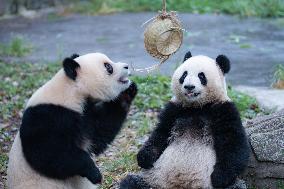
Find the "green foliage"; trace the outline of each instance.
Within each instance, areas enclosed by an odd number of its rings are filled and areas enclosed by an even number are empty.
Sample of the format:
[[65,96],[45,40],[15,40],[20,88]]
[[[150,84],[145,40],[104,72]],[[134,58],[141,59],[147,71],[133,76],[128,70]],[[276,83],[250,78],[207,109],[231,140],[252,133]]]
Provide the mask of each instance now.
[[223,8],[223,12],[231,14],[237,14],[243,16],[250,16],[271,17],[283,17],[284,15],[284,4],[283,0],[239,0],[237,1],[226,1],[227,4],[224,4]]
[[170,99],[172,95],[170,91],[170,78],[166,76],[156,75],[151,75],[144,77],[140,77],[136,76],[132,78],[133,81],[137,83],[139,91],[134,103],[138,108],[142,110],[149,109],[157,109],[161,108],[164,104],[164,103]]
[[274,76],[274,81],[276,82],[280,80],[284,81],[284,65],[283,64],[279,64],[275,67]]
[[31,45],[26,43],[23,38],[18,36],[18,37],[13,38],[10,43],[6,45],[4,44],[0,44],[0,55],[15,56],[20,57],[24,56],[28,54],[32,51],[32,47]]
[[[167,0],[167,6],[168,10],[173,10],[182,12],[203,13],[221,13],[234,14],[244,16],[276,17],[280,17],[284,16],[284,4],[283,0],[221,0],[189,0]],[[133,12],[144,11],[157,11],[162,9],[162,0],[96,0],[88,0],[90,1],[78,2],[73,6],[72,10],[80,13],[95,14],[106,14],[114,12],[125,11]]]
[[284,181],[278,181],[277,185],[277,189],[284,189]]
[[284,65],[282,64],[280,64],[276,66],[274,70],[273,81],[272,86],[275,88],[280,89],[284,89]]
[[242,118],[250,118],[248,119],[254,118],[257,114],[258,113],[262,112],[261,111],[257,103],[256,99],[246,94],[239,92],[235,90],[231,87],[229,85],[228,90],[228,95],[236,105],[238,109],[240,112]]
[[8,156],[5,154],[0,154],[0,173],[4,172],[7,168]]
[[58,69],[59,65],[53,64],[42,65],[34,64],[8,64],[0,61],[0,119],[6,121],[13,117],[17,116],[19,111],[22,110],[26,100],[31,96],[33,92],[49,79],[55,72]]

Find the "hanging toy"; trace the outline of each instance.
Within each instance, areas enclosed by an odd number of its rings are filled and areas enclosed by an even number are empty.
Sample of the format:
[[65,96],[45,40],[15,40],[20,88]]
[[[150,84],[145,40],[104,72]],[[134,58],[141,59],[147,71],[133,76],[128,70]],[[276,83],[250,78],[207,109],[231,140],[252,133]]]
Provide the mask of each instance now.
[[142,72],[146,71],[148,73],[158,68],[162,64],[173,54],[179,49],[182,43],[183,37],[183,30],[180,22],[177,17],[176,13],[172,11],[168,13],[166,10],[166,0],[163,0],[163,10],[155,17],[146,22],[146,23],[152,20],[152,22],[148,24],[145,30],[144,35],[144,43],[146,51],[153,57],[159,59],[160,63],[154,65],[143,69],[134,69],[135,71]]

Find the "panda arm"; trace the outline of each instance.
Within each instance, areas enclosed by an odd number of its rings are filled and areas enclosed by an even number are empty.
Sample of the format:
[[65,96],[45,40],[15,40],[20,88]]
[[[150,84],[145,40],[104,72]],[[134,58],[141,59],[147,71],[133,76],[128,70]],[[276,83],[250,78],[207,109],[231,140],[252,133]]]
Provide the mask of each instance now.
[[145,143],[138,153],[137,156],[138,165],[143,168],[147,169],[152,167],[154,163],[160,156],[166,148],[168,145],[168,138],[170,137],[170,133],[176,119],[180,110],[180,107],[171,102],[169,102],[161,113],[159,117],[159,122],[147,141]]
[[248,142],[244,128],[241,121],[239,113],[235,105],[231,102],[225,102],[225,103],[217,105],[213,108],[214,115],[213,118],[212,132],[214,141],[214,148],[216,152],[216,163],[211,178],[213,187],[219,188],[223,188],[227,187],[235,182],[236,177],[242,173],[246,167],[248,162],[249,154],[249,149]]
[[107,147],[114,139],[120,130],[129,110],[131,103],[136,95],[137,93],[137,87],[135,83],[132,83],[129,88],[124,91],[119,95],[117,99],[109,102],[100,102],[96,104],[91,102],[92,101],[87,102],[86,110],[84,114],[87,121],[88,127],[90,130],[91,135],[90,137],[92,141],[92,152],[98,155],[104,151]]
[[26,109],[23,116],[22,124],[20,130],[20,135],[24,156],[31,167],[40,173],[48,177],[59,179],[65,179],[77,175],[87,177],[93,184],[101,182],[102,177],[99,170],[91,158],[90,154],[79,148],[78,143],[80,143],[81,137],[81,128],[84,127],[79,113],[67,109],[59,106],[45,104],[47,105],[39,105]]

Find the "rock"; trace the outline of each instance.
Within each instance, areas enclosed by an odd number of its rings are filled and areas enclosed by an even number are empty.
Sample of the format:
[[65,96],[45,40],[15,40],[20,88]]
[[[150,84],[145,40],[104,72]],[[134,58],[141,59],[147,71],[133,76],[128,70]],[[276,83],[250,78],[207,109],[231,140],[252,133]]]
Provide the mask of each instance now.
[[278,111],[284,108],[284,90],[279,89],[275,89],[268,87],[254,87],[246,86],[238,85],[240,86],[236,86],[235,89],[241,92],[243,92],[251,96],[255,97],[260,106],[266,109],[272,110],[276,110]]
[[258,117],[252,120],[248,121],[245,125],[251,146],[251,155],[248,168],[243,178],[245,179],[247,183],[250,187],[275,189],[279,188],[279,184],[284,183],[284,118],[284,109],[278,112],[270,115]]
[[238,179],[234,185],[227,188],[228,189],[247,189],[247,188],[246,184],[244,180]]

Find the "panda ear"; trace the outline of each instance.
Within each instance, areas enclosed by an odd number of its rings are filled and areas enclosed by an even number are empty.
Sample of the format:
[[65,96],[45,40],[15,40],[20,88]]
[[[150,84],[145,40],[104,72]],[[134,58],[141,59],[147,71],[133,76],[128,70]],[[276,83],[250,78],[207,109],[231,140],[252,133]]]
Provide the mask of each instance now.
[[74,59],[80,56],[81,55],[79,55],[75,53],[71,55],[70,58],[73,59]]
[[223,73],[226,74],[230,71],[230,60],[224,55],[218,55],[217,59],[216,57],[216,62],[218,66],[219,66]]
[[191,57],[192,57],[192,55],[190,51],[188,51],[185,55],[183,61],[184,62]]
[[75,81],[77,76],[77,68],[81,67],[80,66],[76,61],[71,58],[65,58],[63,62],[63,66],[66,76]]

